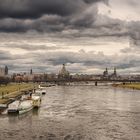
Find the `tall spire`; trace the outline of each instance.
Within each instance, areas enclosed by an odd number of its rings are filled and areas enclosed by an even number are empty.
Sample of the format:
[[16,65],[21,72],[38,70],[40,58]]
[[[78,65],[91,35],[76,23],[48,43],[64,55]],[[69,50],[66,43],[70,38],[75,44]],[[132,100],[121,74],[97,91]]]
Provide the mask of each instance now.
[[30,70],[30,75],[34,74],[33,73],[33,70],[31,68]]
[[63,64],[62,71],[65,72],[66,71],[65,64]]
[[62,68],[59,72],[59,77],[62,78],[68,78],[69,76],[69,72],[66,70],[65,65],[64,63],[62,66]]
[[114,75],[117,75],[116,68],[115,66],[114,69]]
[[8,75],[8,66],[5,66],[5,75]]

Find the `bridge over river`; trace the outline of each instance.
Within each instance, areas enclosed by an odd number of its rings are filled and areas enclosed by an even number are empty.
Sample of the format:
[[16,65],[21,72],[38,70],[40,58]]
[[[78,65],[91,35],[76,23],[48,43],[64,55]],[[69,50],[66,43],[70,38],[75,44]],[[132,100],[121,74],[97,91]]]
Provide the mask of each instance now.
[[47,83],[51,83],[61,85],[81,85],[79,84],[85,85],[83,84],[90,85],[96,85],[94,86],[103,85],[108,85],[117,84],[124,83],[122,84],[129,83],[135,83],[140,82],[140,80],[135,80],[131,79],[133,80],[127,79],[129,80],[124,79],[120,80],[122,79],[114,80],[105,80],[101,79],[103,80],[95,79],[89,79],[91,80],[87,79],[83,80],[79,80],[75,79],[77,80],[73,79],[65,80],[55,79],[57,80],[44,81]]

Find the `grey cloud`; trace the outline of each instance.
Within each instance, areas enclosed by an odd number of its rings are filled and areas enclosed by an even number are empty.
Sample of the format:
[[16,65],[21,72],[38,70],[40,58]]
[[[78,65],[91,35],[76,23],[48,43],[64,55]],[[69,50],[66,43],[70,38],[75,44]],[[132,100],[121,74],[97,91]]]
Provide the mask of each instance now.
[[24,32],[28,30],[29,28],[30,30],[30,25],[25,23],[27,22],[25,21],[19,20],[15,19],[17,20],[11,18],[7,18],[5,19],[1,19],[0,22],[0,31],[3,32]]
[[69,29],[73,29],[90,28],[95,20],[96,20],[97,14],[97,5],[93,3],[100,2],[108,3],[107,2],[107,0],[55,0],[39,0],[41,1],[35,0],[10,0],[12,1],[4,0],[0,0],[0,18],[1,16],[0,23],[0,31],[3,32],[25,32],[31,30],[35,30],[41,32],[60,32]]
[[107,56],[102,53],[96,53],[98,54],[91,52],[83,52],[79,51],[81,52],[53,52],[38,54],[36,53],[32,54],[32,58],[33,56],[35,60],[36,58],[36,61],[44,63],[47,62],[54,66],[63,64],[64,63],[71,63],[69,64],[80,63],[84,65],[84,66],[88,66],[99,67],[99,68],[113,65],[116,66],[120,67],[121,65],[119,64],[126,64],[130,66],[130,67],[135,65],[139,63],[138,62],[139,57],[132,57],[135,59],[130,60],[130,56],[126,57],[122,56],[117,56],[113,55],[111,56]]
[[16,19],[10,18],[0,19],[0,31],[3,32],[25,32],[29,30],[35,30],[41,32],[60,32],[67,29],[72,28],[70,29],[76,28],[80,29],[82,27],[87,28],[91,27],[91,26],[95,19],[93,16],[94,14],[96,17],[97,13],[97,9],[95,6],[95,10],[90,13],[83,12],[81,15],[66,17],[55,15],[45,15],[39,18],[32,20],[34,19],[26,19],[28,20],[20,19]]
[[12,59],[12,56],[9,52],[5,51],[0,51],[0,60],[2,61],[6,59],[7,60],[8,59]]
[[[0,19],[0,31],[3,32],[25,32],[33,30],[40,32],[46,32],[50,33],[54,32],[58,32],[59,36],[65,36],[66,34],[62,34],[66,31],[68,33],[67,31],[73,30],[77,30],[77,32],[70,34],[66,35],[71,35],[75,37],[83,36],[87,36],[96,37],[106,36],[110,37],[111,36],[130,36],[132,39],[132,44],[136,44],[138,47],[139,43],[140,33],[139,29],[140,23],[138,22],[131,22],[128,26],[125,21],[123,21],[116,19],[112,19],[102,15],[98,15],[98,10],[96,4],[92,4],[92,3],[101,2],[101,1],[107,4],[109,0],[76,0],[78,1],[72,0],[39,0],[41,1],[35,0],[29,0],[31,1],[25,0],[10,0],[12,1],[6,0],[0,0],[0,15],[2,19]],[[10,7],[12,8],[7,8]]]
[[22,49],[28,51],[37,51],[41,50],[48,51],[57,50],[64,49],[64,50],[67,48],[54,46],[44,45],[37,45],[22,43],[24,44],[17,44],[13,43],[12,45],[11,43],[9,47],[6,43],[4,46],[0,46],[0,48],[6,48],[7,45],[7,48],[12,49]]
[[[55,51],[45,52],[28,52],[27,54],[19,55],[10,55],[12,54],[6,52],[0,51],[1,61],[1,65],[8,65],[11,71],[17,71],[15,72],[26,71],[24,72],[29,71],[30,68],[32,68],[37,72],[58,72],[62,64],[65,63],[67,64],[70,71],[74,73],[78,73],[85,72],[85,74],[87,70],[94,69],[94,68],[98,69],[102,72],[106,67],[117,67],[117,69],[122,70],[124,69],[129,70],[133,68],[136,68],[138,72],[138,67],[140,67],[139,56],[131,55],[110,55],[112,56],[104,55],[102,52],[98,53],[81,51],[77,52],[63,52],[59,51],[53,52]],[[134,69],[133,72],[135,72]]]
[[140,22],[136,21],[138,22],[133,22],[129,23],[128,27],[129,27],[130,41],[130,45],[134,47],[136,46],[136,47],[140,45]]
[[[92,69],[97,68],[101,70],[102,70],[107,67],[114,67],[114,66],[121,70],[124,69],[126,69],[127,70],[135,67],[136,68],[140,66],[140,62],[139,61],[140,57],[138,56],[126,55],[128,56],[120,55],[116,56],[116,55],[109,56],[105,55],[102,53],[97,53],[97,54],[89,52],[85,52],[79,51],[81,52],[59,52],[39,53],[34,53],[27,55],[30,56],[32,58],[34,58],[34,60],[37,64],[38,68],[40,65],[45,71],[45,66],[50,66],[54,68],[54,71],[58,71],[58,67],[65,63],[71,66],[78,65],[76,66],[80,66],[80,69],[77,71],[75,71],[77,67],[70,67],[70,70],[75,73],[76,72],[83,72],[85,69],[85,73],[87,69]],[[47,71],[45,72],[49,72],[51,71]]]
[[102,1],[107,4],[108,4],[108,0],[85,0],[83,1],[87,3],[98,2]]
[[130,47],[129,48],[125,48],[121,50],[122,53],[126,53],[127,54],[131,53],[140,54],[140,22],[138,21],[131,21],[133,22],[129,22],[126,27],[127,27],[128,31],[129,41],[129,45]]
[[70,0],[34,0],[0,0],[0,17],[3,18],[7,17],[16,18],[34,18],[39,17],[45,14],[55,14],[64,16],[66,15],[70,15],[82,9],[89,3],[91,3],[101,1],[106,2],[106,0]]

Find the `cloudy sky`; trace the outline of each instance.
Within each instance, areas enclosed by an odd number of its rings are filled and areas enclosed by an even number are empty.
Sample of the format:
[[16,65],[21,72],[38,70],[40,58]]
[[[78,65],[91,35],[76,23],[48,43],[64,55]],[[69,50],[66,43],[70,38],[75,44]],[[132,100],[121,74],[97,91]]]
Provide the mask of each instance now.
[[64,62],[71,73],[102,73],[107,66],[112,71],[113,67],[116,67],[121,74],[125,73],[130,74],[136,74],[140,73],[140,26],[140,1],[136,0],[0,0],[0,66],[8,65],[11,72],[18,72],[29,71],[30,67],[36,72],[57,73]]

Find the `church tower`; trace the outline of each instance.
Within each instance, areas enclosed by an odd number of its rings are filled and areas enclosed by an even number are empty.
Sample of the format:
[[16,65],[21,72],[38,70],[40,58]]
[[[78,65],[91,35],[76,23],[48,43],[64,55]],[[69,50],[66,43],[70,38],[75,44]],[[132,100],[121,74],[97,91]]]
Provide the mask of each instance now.
[[8,75],[8,68],[9,67],[5,66],[5,75]]
[[108,69],[107,67],[105,73],[106,71],[106,75],[108,75]]
[[30,75],[34,74],[33,73],[33,70],[31,68],[30,70]]
[[62,66],[62,68],[59,72],[58,77],[64,79],[62,78],[66,79],[70,77],[68,76],[70,76],[68,71],[67,71],[64,63]]
[[115,68],[114,66],[114,76],[117,76],[116,66]]

